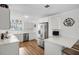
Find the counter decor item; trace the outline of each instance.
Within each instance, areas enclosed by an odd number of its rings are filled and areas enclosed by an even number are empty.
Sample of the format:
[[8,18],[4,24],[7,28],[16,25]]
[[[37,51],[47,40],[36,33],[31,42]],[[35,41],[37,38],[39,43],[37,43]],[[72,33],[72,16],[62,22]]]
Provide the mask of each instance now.
[[4,37],[8,39],[8,31],[6,31],[4,35]]
[[3,41],[4,37],[4,34],[2,32],[1,34],[1,38]]
[[8,33],[8,31],[4,32],[6,33],[1,33],[1,38],[2,40],[7,39],[9,38]]
[[73,18],[69,18],[65,19],[63,23],[64,25],[69,27],[73,26],[75,22]]

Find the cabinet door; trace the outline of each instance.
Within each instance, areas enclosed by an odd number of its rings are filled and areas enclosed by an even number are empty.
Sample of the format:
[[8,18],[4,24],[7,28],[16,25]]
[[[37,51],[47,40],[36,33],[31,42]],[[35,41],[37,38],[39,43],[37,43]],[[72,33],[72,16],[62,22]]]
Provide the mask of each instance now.
[[62,49],[64,49],[60,46],[46,41],[45,44],[45,55],[62,55]]
[[31,40],[35,39],[34,34],[35,33],[29,33],[29,40]]
[[55,17],[51,16],[49,18],[49,26],[51,26],[53,30],[54,29],[60,29],[60,25],[59,27],[60,21],[59,16],[53,16]]
[[3,30],[8,29],[10,28],[10,18],[9,9],[3,8],[0,7],[0,29],[5,29]]
[[23,34],[16,34],[14,35],[16,36],[21,43],[23,40]]
[[0,45],[0,55],[19,55],[19,43],[17,42],[13,43],[10,43],[2,45]]

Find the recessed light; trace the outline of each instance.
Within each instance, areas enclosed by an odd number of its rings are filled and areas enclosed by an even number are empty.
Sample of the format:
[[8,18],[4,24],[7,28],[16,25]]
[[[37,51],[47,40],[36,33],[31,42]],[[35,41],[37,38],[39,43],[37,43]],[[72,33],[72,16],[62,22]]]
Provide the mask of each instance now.
[[23,17],[28,18],[30,16],[25,16]]

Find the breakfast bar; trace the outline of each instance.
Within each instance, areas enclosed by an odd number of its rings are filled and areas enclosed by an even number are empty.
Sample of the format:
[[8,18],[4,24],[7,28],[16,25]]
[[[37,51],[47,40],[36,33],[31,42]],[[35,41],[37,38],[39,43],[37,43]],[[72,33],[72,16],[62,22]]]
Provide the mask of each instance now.
[[63,50],[65,48],[70,48],[79,40],[75,39],[66,37],[51,37],[53,38],[49,38],[45,40],[45,55],[63,55],[62,49]]

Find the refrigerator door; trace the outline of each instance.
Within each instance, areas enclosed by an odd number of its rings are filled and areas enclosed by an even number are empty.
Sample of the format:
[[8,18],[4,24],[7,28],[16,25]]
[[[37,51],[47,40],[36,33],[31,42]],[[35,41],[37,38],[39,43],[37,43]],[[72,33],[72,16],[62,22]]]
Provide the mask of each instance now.
[[48,38],[48,23],[46,21],[45,23],[41,23],[40,26],[40,31],[41,39],[45,39]]
[[40,28],[39,32],[38,30],[39,36],[39,40],[38,41],[39,43],[38,44],[42,47],[44,48],[44,39],[48,38],[48,23],[46,21],[45,23],[41,23],[39,24]]

